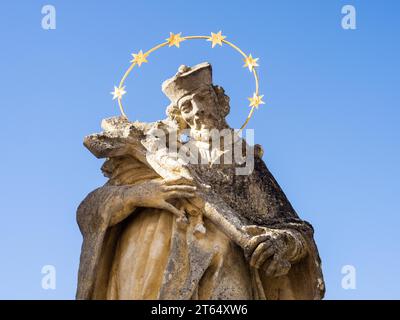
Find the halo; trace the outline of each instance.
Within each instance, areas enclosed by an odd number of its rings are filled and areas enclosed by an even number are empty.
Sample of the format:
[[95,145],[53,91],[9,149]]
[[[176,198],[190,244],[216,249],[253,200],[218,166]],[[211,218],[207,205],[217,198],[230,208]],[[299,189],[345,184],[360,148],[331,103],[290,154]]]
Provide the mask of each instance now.
[[211,42],[212,48],[214,48],[217,44],[221,46],[225,44],[241,54],[245,63],[242,67],[247,67],[254,77],[255,83],[255,90],[252,97],[248,98],[250,102],[249,106],[251,107],[248,115],[240,130],[244,129],[253,115],[255,109],[257,109],[260,104],[266,104],[262,99],[264,95],[259,95],[259,78],[255,68],[259,66],[257,62],[259,58],[253,58],[251,54],[247,55],[237,46],[231,42],[224,39],[227,37],[222,34],[221,30],[217,33],[211,33],[211,36],[187,36],[181,37],[181,33],[173,34],[175,33],[170,32],[170,36],[165,41],[157,45],[145,52],[141,50],[137,54],[132,54],[133,58],[130,66],[124,74],[118,86],[114,86],[114,91],[110,93],[113,95],[113,100],[117,98],[119,109],[123,117],[127,119],[122,102],[122,96],[126,93],[124,83],[130,73],[136,65],[140,67],[142,63],[147,63],[147,57],[153,52],[168,45],[170,47],[174,46],[179,48],[182,41],[191,40],[204,39]]

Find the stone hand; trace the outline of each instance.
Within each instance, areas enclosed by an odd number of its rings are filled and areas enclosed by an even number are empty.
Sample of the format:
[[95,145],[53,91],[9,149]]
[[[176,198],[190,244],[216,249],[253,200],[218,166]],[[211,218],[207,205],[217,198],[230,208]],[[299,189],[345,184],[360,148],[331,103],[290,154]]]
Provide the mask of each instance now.
[[245,249],[245,255],[252,267],[263,270],[267,276],[276,277],[286,275],[291,267],[289,256],[290,256],[291,246],[288,242],[290,241],[290,237],[282,230],[272,229],[260,226],[252,225],[250,226],[245,226],[244,231],[248,233],[250,237],[250,239]]
[[133,206],[138,207],[149,207],[168,210],[183,220],[185,216],[183,210],[180,210],[170,203],[168,201],[172,199],[181,198],[186,199],[195,197],[196,186],[185,184],[177,184],[178,181],[168,181],[160,179],[153,179],[127,188],[124,195],[125,198],[129,199]]

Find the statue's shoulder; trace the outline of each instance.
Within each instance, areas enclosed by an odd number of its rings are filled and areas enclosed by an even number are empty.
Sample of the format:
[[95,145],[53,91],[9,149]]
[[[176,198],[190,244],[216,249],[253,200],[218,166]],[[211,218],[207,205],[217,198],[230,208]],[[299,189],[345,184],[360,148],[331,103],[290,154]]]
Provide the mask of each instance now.
[[297,214],[285,194],[283,190],[269,169],[263,158],[264,151],[261,145],[254,145],[254,169],[249,180],[250,185],[249,189],[253,190],[248,197],[252,198],[250,202],[258,203],[259,207],[257,211],[259,213],[264,217],[277,218],[290,217],[297,218]]
[[254,156],[256,158],[261,160],[262,162],[262,158],[264,154],[264,150],[262,146],[259,144],[255,144],[253,148]]

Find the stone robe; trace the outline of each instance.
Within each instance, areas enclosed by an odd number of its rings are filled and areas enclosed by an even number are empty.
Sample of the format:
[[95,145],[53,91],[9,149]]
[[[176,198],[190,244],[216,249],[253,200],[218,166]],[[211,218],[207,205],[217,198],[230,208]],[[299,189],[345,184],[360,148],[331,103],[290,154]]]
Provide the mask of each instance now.
[[[116,189],[106,187],[128,185],[161,177],[138,156],[134,156],[121,146],[120,133],[105,133],[92,137],[92,143],[84,143],[96,156],[109,158],[101,168],[109,180],[105,186],[92,192],[78,207],[77,218],[83,236],[83,240],[78,279],[77,299],[321,299],[325,291],[318,252],[313,239],[313,228],[307,223],[300,220],[275,180],[266,167],[260,156],[256,154],[254,171],[250,176],[236,177],[232,171],[221,169],[198,171],[203,177],[209,176],[213,191],[249,223],[276,229],[291,230],[301,235],[306,252],[292,266],[287,276],[267,277],[263,271],[251,267],[244,257],[243,250],[212,222],[200,214],[189,215],[189,223],[185,228],[177,224],[176,219],[169,211],[152,208],[135,208],[129,217],[117,224],[110,226],[111,213],[107,208],[107,202],[122,196]],[[218,179],[216,184],[211,183],[219,175],[227,180]],[[173,205],[181,207],[179,198]]]

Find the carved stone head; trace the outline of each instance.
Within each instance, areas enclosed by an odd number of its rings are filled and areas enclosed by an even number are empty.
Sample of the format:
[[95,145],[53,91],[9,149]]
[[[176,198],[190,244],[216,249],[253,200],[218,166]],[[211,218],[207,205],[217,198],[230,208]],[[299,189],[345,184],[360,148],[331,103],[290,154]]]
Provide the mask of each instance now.
[[162,85],[162,90],[172,102],[167,109],[167,114],[171,120],[176,121],[181,129],[185,129],[189,128],[193,131],[198,131],[216,129],[223,129],[228,127],[225,120],[226,115],[229,113],[229,97],[224,94],[223,88],[212,85],[212,69],[210,64],[206,62],[190,67],[183,65],[179,67],[177,74],[173,77],[165,81]]

